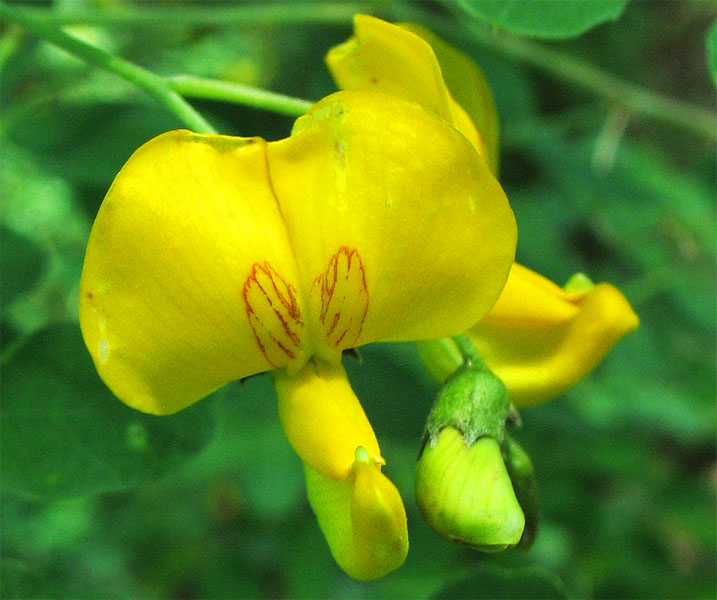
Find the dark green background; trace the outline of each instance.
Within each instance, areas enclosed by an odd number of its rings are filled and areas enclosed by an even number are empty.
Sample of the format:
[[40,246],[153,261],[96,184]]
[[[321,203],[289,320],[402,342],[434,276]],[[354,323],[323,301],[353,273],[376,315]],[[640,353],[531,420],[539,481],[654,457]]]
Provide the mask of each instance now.
[[[203,18],[192,4],[64,1],[44,4],[73,23],[70,32],[160,74],[189,74],[233,80],[314,100],[335,90],[322,60],[329,47],[350,35],[353,8],[395,20],[418,20],[476,58],[494,90],[502,124],[501,177],[519,224],[518,259],[562,284],[578,269],[622,288],[643,322],[639,330],[621,342],[589,378],[552,403],[523,411],[523,428],[516,435],[534,460],[543,498],[542,526],[533,550],[486,555],[451,546],[423,524],[412,495],[413,469],[422,427],[436,388],[424,372],[411,345],[378,345],[361,350],[362,362],[347,359],[348,372],[380,439],[389,475],[402,491],[408,513],[411,548],[405,567],[375,583],[352,582],[334,565],[305,498],[301,466],[280,432],[271,382],[265,375],[232,385],[173,417],[151,418],[124,407],[101,385],[81,341],[76,315],[78,282],[89,226],[113,177],[132,151],[153,135],[182,125],[149,97],[113,75],[98,71],[4,22],[2,26],[0,90],[2,361],[2,507],[0,523],[3,597],[72,598],[195,598],[274,597],[310,598],[637,597],[690,598],[715,596],[715,141],[655,119],[631,115],[595,95],[471,40],[472,21],[451,4],[413,3],[306,4],[304,19],[277,2],[273,18],[250,23],[220,13],[230,5],[202,3]],[[583,60],[658,94],[682,99],[714,111],[715,92],[707,67],[704,39],[716,13],[712,2],[632,2],[618,19],[571,40],[544,42],[558,52]],[[279,139],[288,135],[292,119],[239,106],[197,101],[196,105],[223,133]]]

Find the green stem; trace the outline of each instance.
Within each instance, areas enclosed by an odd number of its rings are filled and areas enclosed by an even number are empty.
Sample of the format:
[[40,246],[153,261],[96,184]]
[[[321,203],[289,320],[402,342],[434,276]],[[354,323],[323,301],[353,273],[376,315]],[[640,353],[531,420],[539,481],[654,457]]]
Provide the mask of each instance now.
[[489,370],[478,353],[473,343],[468,335],[463,333],[452,338],[458,349],[463,357],[464,361],[473,363],[474,366]]
[[30,13],[5,4],[0,3],[0,15],[22,26],[32,33],[60,47],[74,55],[97,67],[113,72],[143,89],[165,106],[186,126],[199,133],[215,133],[215,129],[188,103],[178,94],[167,86],[163,79],[151,72],[117,57],[67,34]]
[[451,338],[447,338],[417,341],[414,345],[420,357],[433,379],[438,383],[443,384],[464,362],[462,355]]
[[240,3],[233,5],[213,4],[209,6],[194,5],[190,7],[174,7],[168,4],[159,8],[137,5],[119,5],[106,9],[91,9],[79,8],[74,4],[70,4],[68,8],[49,10],[45,8],[32,8],[27,10],[28,13],[56,25],[81,24],[127,26],[163,26],[169,23],[187,25],[228,25],[232,26],[253,25],[284,25],[312,23],[317,24],[348,24],[355,13],[372,12],[370,3],[362,2],[315,2],[305,3],[294,2],[274,3]]
[[258,88],[218,80],[189,76],[177,76],[164,79],[167,85],[176,92],[186,97],[202,98],[228,102],[254,107],[289,116],[296,117],[303,115],[313,102],[272,92]]
[[499,50],[504,54],[540,69],[559,79],[585,89],[614,103],[623,106],[633,113],[657,119],[713,140],[717,140],[717,120],[713,112],[690,103],[660,95],[608,73],[584,61],[528,40],[505,35],[495,35],[476,25],[470,25],[468,32],[471,39],[483,45]]
[[436,339],[418,341],[414,344],[422,361],[435,381],[443,383],[460,368],[462,364],[469,361],[479,369],[489,371],[489,369],[478,353],[467,334],[461,334],[452,338],[448,337]]

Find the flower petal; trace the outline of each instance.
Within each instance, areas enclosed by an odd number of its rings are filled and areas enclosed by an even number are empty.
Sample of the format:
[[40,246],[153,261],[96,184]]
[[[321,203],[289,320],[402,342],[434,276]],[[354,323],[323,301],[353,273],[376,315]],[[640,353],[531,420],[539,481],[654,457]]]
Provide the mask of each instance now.
[[155,138],[136,151],[117,176],[100,209],[89,240],[81,283],[80,319],[83,335],[101,377],[120,399],[139,410],[159,414],[172,413],[205,396],[224,383],[291,362],[287,349],[302,361],[303,338],[300,297],[295,264],[285,228],[268,179],[264,140],[199,135],[186,131],[173,131]]
[[309,500],[336,561],[349,575],[357,579],[376,579],[399,567],[405,560],[408,548],[408,538],[405,512],[398,490],[381,472],[383,461],[377,440],[358,399],[353,392],[341,364],[333,365],[316,360],[310,362],[293,377],[280,369],[273,373],[279,404],[279,415],[287,438],[304,463]]
[[281,370],[274,372],[274,381],[279,402],[279,415],[286,435],[294,449],[304,462],[323,475],[338,480],[345,478],[355,459],[356,447],[363,446],[372,457],[381,458],[380,449],[374,433],[358,399],[351,388],[344,369],[341,363],[334,365],[317,360],[309,362],[302,370],[292,376]]
[[[463,133],[481,155],[491,152],[488,159],[492,163],[496,158],[497,120],[489,91],[481,73],[472,61],[426,30],[412,25],[395,25],[367,15],[355,15],[354,20],[354,36],[346,42],[331,49],[325,58],[337,84],[341,89],[381,91],[419,104]],[[454,100],[444,78],[449,73],[463,99],[471,99],[464,107]],[[483,137],[465,110],[469,105],[480,119],[476,121],[490,137],[487,150]],[[489,122],[482,117],[488,115],[494,120]],[[485,106],[489,106],[491,110],[486,112]],[[446,73],[441,68],[449,68]]]
[[336,562],[347,574],[356,579],[367,580],[380,578],[401,566],[406,558],[408,550],[408,536],[405,510],[398,489],[381,471],[381,463],[369,458],[362,447],[356,451],[356,460],[347,476],[339,481],[321,475],[305,464],[305,472],[308,498]]
[[518,407],[545,401],[563,392],[587,375],[600,361],[617,340],[637,328],[639,320],[623,295],[610,284],[600,283],[582,291],[568,293],[540,275],[516,263],[512,269],[505,289],[489,314],[468,332],[478,351],[488,365],[503,381],[508,389],[511,400]]
[[482,437],[469,445],[460,431],[451,425],[442,429],[434,445],[426,444],[416,466],[415,491],[419,507],[429,525],[440,534],[452,540],[488,551],[502,550],[519,542],[525,526],[525,517],[514,490],[498,443],[493,437]]
[[[463,136],[416,104],[377,92],[339,92],[318,103],[298,121],[290,139],[268,144],[271,177],[295,252],[302,281],[315,281],[310,290],[316,353],[336,363],[343,348],[379,340],[410,340],[457,334],[479,320],[495,301],[505,281],[514,253],[516,234],[515,219],[500,185]],[[333,264],[330,273],[340,294],[340,319],[361,325],[340,339],[332,338],[317,312],[322,305],[320,277]]]
[[461,52],[427,29],[413,24],[400,25],[419,36],[429,43],[435,54],[440,66],[444,81],[450,92],[452,97],[465,111],[472,121],[479,133],[485,147],[485,155],[493,173],[497,175],[499,158],[499,120],[492,93],[483,73],[476,63],[468,56]]

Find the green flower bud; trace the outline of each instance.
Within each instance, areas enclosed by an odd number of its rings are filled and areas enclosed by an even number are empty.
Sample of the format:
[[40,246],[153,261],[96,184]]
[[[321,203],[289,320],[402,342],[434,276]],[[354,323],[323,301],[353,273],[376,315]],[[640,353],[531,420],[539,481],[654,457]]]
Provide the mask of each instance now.
[[442,429],[435,444],[429,442],[424,449],[417,465],[415,491],[419,506],[427,522],[435,531],[453,541],[469,545],[484,551],[499,551],[518,543],[522,537],[525,521],[523,512],[517,499],[498,444],[493,437],[481,437],[471,445],[467,444],[462,433],[454,427],[449,426]]
[[539,510],[539,500],[532,465],[528,456],[520,446],[505,434],[506,420],[518,421],[517,413],[512,410],[504,384],[484,364],[469,341],[455,338],[465,361],[443,386],[429,415],[423,440],[424,446],[417,465],[415,488],[418,504],[428,524],[444,537],[486,551],[498,551],[519,543],[529,547],[535,536]]

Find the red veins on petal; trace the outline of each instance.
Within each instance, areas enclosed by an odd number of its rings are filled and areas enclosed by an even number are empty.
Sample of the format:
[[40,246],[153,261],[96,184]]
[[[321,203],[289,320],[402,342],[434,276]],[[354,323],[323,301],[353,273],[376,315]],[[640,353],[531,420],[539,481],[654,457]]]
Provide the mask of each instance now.
[[296,357],[299,353],[304,325],[296,296],[296,289],[279,275],[268,262],[254,264],[252,270],[243,287],[243,295],[247,316],[257,342],[262,352],[272,366],[277,367],[285,364]]
[[323,327],[326,342],[331,346],[339,348],[348,348],[353,346],[359,338],[364,320],[368,310],[369,299],[363,263],[357,250],[342,246],[330,259],[326,272],[316,278],[311,289],[311,297],[320,322]]
[[[263,263],[255,263],[243,287],[243,295],[247,317],[259,348],[273,368],[284,366],[295,359],[302,358],[302,340],[305,328],[298,302],[296,288],[287,282],[267,261]],[[352,347],[358,340],[368,309],[369,299],[363,263],[357,250],[343,246],[330,258],[326,271],[314,280],[310,293],[313,310],[323,331],[325,343],[340,350]]]

